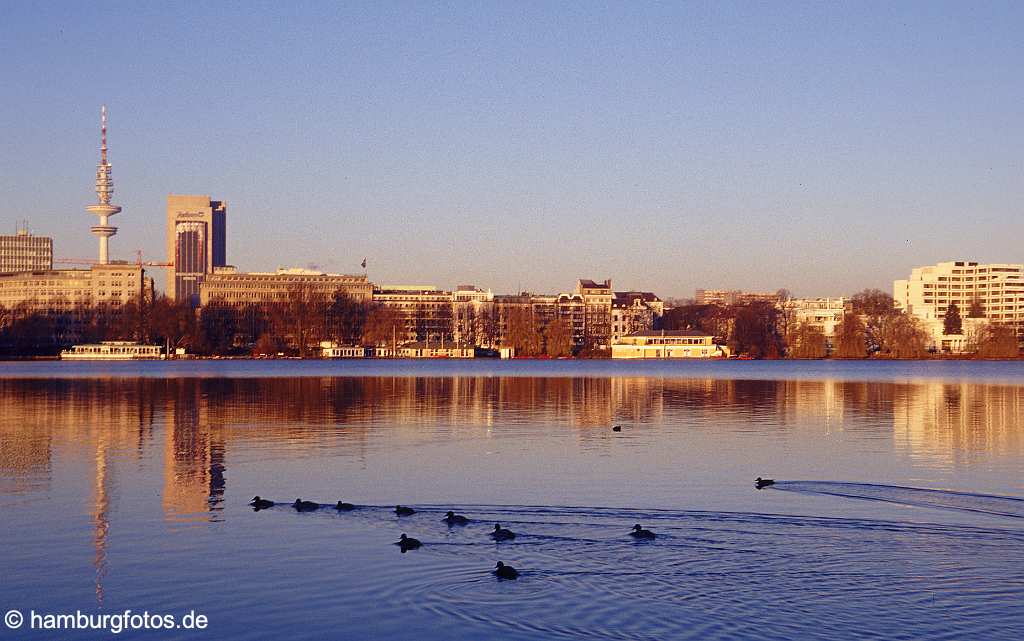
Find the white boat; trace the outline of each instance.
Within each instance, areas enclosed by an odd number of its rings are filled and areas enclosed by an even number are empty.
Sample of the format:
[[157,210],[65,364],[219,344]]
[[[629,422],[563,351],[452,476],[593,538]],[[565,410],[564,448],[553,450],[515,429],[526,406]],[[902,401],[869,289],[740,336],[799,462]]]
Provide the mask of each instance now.
[[69,350],[61,350],[60,359],[65,360],[117,360],[164,359],[163,348],[158,345],[144,345],[129,341],[106,341],[96,344],[75,345]]

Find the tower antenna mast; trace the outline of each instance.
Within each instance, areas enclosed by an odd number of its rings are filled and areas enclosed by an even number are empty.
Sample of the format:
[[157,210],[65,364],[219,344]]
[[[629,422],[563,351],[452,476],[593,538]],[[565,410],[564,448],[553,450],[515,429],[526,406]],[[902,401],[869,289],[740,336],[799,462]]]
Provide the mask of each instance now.
[[99,238],[99,264],[109,264],[108,242],[110,237],[117,233],[117,227],[109,225],[109,217],[121,212],[121,207],[110,203],[114,191],[110,164],[108,160],[107,131],[107,111],[104,104],[101,108],[101,137],[100,162],[97,167],[95,188],[99,203],[87,207],[87,211],[99,217],[98,224],[91,227],[91,233]]

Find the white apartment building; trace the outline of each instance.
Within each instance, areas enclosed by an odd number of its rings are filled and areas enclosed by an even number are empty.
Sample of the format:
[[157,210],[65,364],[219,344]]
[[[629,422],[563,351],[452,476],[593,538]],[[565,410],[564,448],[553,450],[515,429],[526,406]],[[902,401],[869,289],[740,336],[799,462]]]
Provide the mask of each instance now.
[[782,309],[795,324],[807,324],[820,330],[827,339],[834,336],[835,328],[842,323],[848,300],[844,297],[827,297],[825,298],[793,298],[781,303]]
[[1024,334],[1024,264],[983,264],[967,261],[955,261],[914,268],[909,279],[894,280],[893,295],[896,307],[925,321],[943,319],[950,304],[957,304],[962,317],[967,317],[975,301],[980,305],[985,317],[995,323],[1012,324],[1019,334]]

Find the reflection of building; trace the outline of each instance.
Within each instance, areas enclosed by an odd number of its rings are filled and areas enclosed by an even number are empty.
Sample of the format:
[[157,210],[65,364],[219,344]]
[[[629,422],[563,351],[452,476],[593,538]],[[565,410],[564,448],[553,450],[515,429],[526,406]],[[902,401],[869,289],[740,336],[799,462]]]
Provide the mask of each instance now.
[[944,319],[949,306],[956,304],[962,317],[969,317],[972,306],[977,304],[984,317],[994,322],[1013,325],[1019,335],[1024,335],[1024,264],[983,264],[967,261],[955,261],[914,268],[909,279],[894,281],[894,298],[896,307],[923,320]]
[[222,303],[234,306],[280,302],[286,302],[292,294],[300,291],[322,297],[325,301],[330,301],[336,293],[341,293],[357,301],[366,302],[370,300],[373,287],[364,275],[353,275],[331,274],[305,269],[280,269],[275,273],[240,273],[231,268],[224,268],[207,275],[200,288],[200,303],[204,306],[212,302]]
[[53,244],[52,238],[32,235],[25,229],[19,229],[16,235],[0,235],[0,273],[30,271],[38,271],[51,270],[53,256],[52,252]]
[[892,399],[893,435],[895,443],[911,455],[947,467],[979,460],[988,461],[993,454],[1017,457],[1024,453],[1024,441],[1021,430],[1021,418],[1024,414],[1024,386],[1008,385],[985,385],[961,382],[951,383],[936,381],[895,386],[897,390]]
[[200,286],[207,275],[213,273],[216,267],[226,267],[226,202],[212,200],[206,195],[172,195],[167,198],[167,259],[173,266],[169,269],[166,294],[174,300],[190,302],[195,305],[199,303]]
[[713,336],[691,330],[656,330],[631,333],[612,343],[612,358],[619,359],[697,358],[709,358],[726,356],[725,348],[713,343]]
[[209,399],[202,397],[198,386],[177,384],[173,387],[166,411],[167,420],[164,435],[164,472],[163,505],[166,518],[173,520],[207,519],[222,500],[225,487],[225,443],[222,429],[211,424],[209,417]]

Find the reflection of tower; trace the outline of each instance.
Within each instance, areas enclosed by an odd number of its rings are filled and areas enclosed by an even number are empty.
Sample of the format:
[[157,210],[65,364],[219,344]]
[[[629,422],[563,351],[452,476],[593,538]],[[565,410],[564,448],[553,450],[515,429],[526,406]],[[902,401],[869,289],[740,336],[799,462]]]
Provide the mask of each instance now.
[[101,156],[96,175],[96,191],[99,203],[86,208],[89,212],[99,216],[98,225],[91,227],[91,233],[99,238],[99,264],[108,264],[109,260],[108,249],[108,239],[117,233],[117,228],[109,224],[108,219],[121,211],[121,206],[111,205],[111,199],[114,192],[111,171],[111,166],[107,159],[107,119],[105,104],[101,109]]
[[172,267],[168,274],[167,295],[179,302],[190,302],[194,305],[198,304],[199,288],[206,275],[212,273],[215,267],[226,266],[226,212],[227,206],[225,202],[211,200],[209,196],[179,195],[168,195],[167,206],[167,255]]
[[94,527],[94,542],[95,592],[98,605],[103,606],[103,579],[106,573],[107,539],[109,527],[109,497],[107,489],[108,471],[106,432],[100,432],[96,446],[94,488],[94,506],[92,515]]

